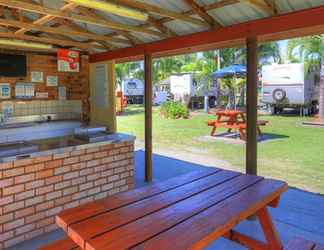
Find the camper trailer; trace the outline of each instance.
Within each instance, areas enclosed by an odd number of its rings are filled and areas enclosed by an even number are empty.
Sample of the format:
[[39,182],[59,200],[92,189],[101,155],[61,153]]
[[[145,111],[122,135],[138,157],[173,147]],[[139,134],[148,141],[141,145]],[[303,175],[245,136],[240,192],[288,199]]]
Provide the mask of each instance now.
[[127,99],[127,103],[132,104],[143,104],[144,102],[144,84],[141,80],[133,78],[131,79],[127,79],[122,82],[122,91]]
[[319,83],[319,72],[313,71],[307,74],[305,72],[305,68],[303,63],[296,63],[294,64],[277,64],[267,65],[262,67],[262,102],[270,106],[273,114],[276,114],[280,112],[285,108],[299,108],[304,114],[305,110],[309,114],[314,112],[318,103]]
[[205,87],[207,86],[198,86],[194,78],[194,75],[190,73],[186,73],[182,74],[170,75],[170,90],[175,100],[181,101],[186,103],[192,107],[192,108],[203,107],[204,97],[208,95],[209,102],[209,106],[212,107],[215,105],[217,89],[217,86]]

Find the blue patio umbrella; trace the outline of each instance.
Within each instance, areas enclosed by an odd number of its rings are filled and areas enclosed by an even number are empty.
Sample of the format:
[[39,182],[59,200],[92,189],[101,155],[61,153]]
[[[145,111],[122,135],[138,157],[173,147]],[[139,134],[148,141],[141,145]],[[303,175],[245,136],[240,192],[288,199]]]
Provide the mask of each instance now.
[[234,64],[227,67],[221,69],[212,73],[211,76],[213,76],[215,78],[223,78],[232,77],[241,78],[246,76],[246,65],[238,64]]

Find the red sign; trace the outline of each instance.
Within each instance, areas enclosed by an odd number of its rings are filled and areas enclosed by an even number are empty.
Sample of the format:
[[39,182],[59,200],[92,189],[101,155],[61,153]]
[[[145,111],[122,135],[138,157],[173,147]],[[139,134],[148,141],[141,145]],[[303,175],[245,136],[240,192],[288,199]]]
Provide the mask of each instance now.
[[64,49],[58,49],[58,71],[61,72],[79,72],[80,66],[80,53],[77,51],[70,50]]

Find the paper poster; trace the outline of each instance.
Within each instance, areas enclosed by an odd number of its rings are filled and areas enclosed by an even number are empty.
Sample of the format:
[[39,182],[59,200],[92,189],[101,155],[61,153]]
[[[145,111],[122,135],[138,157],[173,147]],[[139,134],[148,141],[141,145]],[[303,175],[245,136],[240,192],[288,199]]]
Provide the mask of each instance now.
[[58,59],[58,71],[61,72],[79,72],[80,66],[80,53],[77,51],[70,50],[66,49],[58,49],[58,55],[57,53]]
[[11,88],[9,83],[3,83],[1,84],[0,85],[0,99],[9,99],[11,96]]
[[4,101],[4,103],[3,101],[1,105],[2,111],[2,113],[10,116],[13,114],[14,110],[14,106],[13,102],[9,101]]
[[31,81],[33,82],[40,83],[44,82],[43,76],[43,72],[39,72],[33,71],[31,73]]
[[39,99],[47,99],[49,95],[48,96],[48,92],[36,92],[36,93],[35,97]]
[[35,91],[34,84],[30,83],[17,83],[15,87],[15,94],[16,98],[20,98],[24,99],[27,98],[31,98],[35,96]]
[[58,92],[59,100],[66,100],[66,87],[62,86],[61,85],[58,89]]
[[53,87],[58,86],[58,77],[56,76],[47,76],[46,79],[46,85],[49,86]]

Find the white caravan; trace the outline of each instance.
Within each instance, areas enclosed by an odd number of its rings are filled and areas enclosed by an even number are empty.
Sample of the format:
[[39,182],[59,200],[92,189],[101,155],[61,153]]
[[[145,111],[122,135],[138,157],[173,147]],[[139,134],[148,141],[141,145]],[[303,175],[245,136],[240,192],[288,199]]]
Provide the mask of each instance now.
[[296,63],[292,64],[278,64],[266,65],[262,67],[262,102],[271,106],[273,113],[278,113],[284,108],[299,108],[302,110],[307,109],[309,113],[314,111],[318,102],[319,84],[319,72],[312,72],[306,75],[305,72],[305,68],[303,63]]
[[144,84],[141,80],[133,78],[129,79],[127,79],[122,82],[122,91],[125,97],[127,97],[127,102],[131,104],[143,104],[144,102]]

